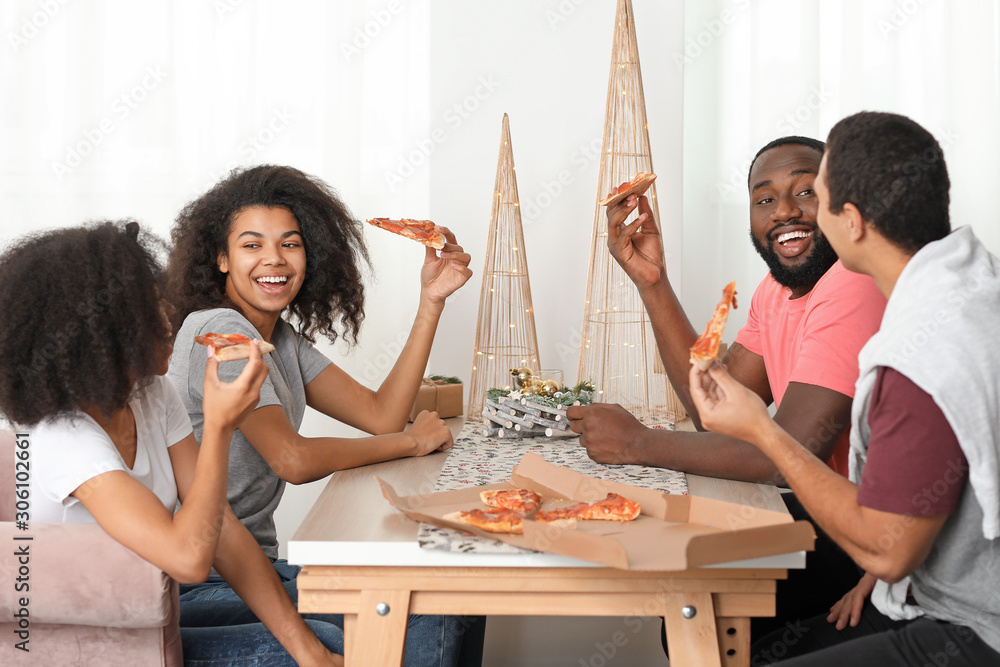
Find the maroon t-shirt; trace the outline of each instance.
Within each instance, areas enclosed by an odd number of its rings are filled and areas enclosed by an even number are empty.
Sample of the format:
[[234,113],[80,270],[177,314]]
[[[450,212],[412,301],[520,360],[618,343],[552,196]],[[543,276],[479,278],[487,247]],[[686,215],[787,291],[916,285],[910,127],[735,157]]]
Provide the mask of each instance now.
[[870,433],[867,462],[863,471],[858,497],[859,504],[874,509],[899,514],[925,516],[947,516],[954,512],[968,477],[968,464],[955,435],[941,410],[930,396],[904,375],[890,368],[880,366],[872,394],[868,418]]

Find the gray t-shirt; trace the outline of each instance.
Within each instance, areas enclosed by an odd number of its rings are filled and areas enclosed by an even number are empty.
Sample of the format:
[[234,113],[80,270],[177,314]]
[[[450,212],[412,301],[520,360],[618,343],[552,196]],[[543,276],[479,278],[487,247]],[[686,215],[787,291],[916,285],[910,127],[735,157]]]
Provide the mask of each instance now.
[[[280,469],[281,461],[266,462],[238,429],[234,434],[230,446],[227,496],[233,511],[273,561],[279,556],[273,515],[282,495],[285,483],[271,467]],[[204,418],[202,406],[206,348],[194,341],[195,336],[210,333],[240,334],[259,339],[259,334],[250,322],[237,311],[228,307],[194,312],[187,316],[176,337],[168,375],[175,386],[190,417],[196,438],[201,441]],[[300,428],[306,405],[305,386],[319,375],[331,362],[283,320],[278,319],[270,341],[276,349],[263,357],[269,367],[269,373],[261,389],[258,408],[271,405],[281,405],[293,428]],[[230,361],[219,364],[219,377],[224,381],[233,381],[245,367],[246,361]]]
[[930,617],[972,628],[982,640],[994,650],[1000,652],[1000,553],[1000,540],[986,540],[983,534],[983,513],[971,484],[965,484],[958,507],[946,521],[936,539],[928,557],[911,575],[911,589],[918,604]]

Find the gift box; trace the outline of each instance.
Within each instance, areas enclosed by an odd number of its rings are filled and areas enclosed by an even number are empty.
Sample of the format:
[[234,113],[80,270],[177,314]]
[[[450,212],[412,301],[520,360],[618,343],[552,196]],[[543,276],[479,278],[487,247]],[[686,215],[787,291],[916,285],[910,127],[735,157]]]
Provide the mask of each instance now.
[[456,377],[445,377],[437,375],[423,378],[408,420],[413,421],[420,412],[425,410],[437,412],[440,418],[446,418],[460,416],[464,413],[463,402],[464,384]]

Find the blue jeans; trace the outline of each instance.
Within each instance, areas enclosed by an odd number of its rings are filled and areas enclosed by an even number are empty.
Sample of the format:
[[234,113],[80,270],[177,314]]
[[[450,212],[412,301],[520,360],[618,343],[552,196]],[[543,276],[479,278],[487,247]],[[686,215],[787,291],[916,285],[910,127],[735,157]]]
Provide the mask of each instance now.
[[[221,577],[215,576],[200,584],[180,586],[180,623],[185,665],[258,665],[294,667],[295,662],[261,622]],[[404,664],[408,667],[454,667],[459,664],[459,655],[469,621],[457,616],[429,616],[411,615],[408,622]],[[343,654],[343,616],[338,614],[304,614],[307,623],[326,647],[334,653]],[[274,562],[275,569],[293,602],[297,605],[296,578],[300,569],[282,559]]]

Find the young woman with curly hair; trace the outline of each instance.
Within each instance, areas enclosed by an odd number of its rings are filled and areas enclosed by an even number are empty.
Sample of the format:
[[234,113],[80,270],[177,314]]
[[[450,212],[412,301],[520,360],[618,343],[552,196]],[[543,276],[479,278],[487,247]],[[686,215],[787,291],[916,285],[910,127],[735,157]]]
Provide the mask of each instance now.
[[274,658],[269,664],[343,664],[329,649],[343,652],[343,632],[331,624],[312,623],[315,633],[297,612],[265,554],[225,504],[231,434],[254,408],[268,370],[255,343],[244,369],[230,384],[218,380],[219,360],[203,349],[197,363],[203,368],[202,399],[205,418],[196,441],[187,412],[172,384],[163,376],[171,350],[172,330],[158,288],[161,271],[153,252],[154,240],[139,235],[138,223],[104,223],[49,232],[18,241],[0,257],[0,395],[0,412],[9,420],[28,428],[32,446],[32,520],[44,522],[96,522],[113,538],[182,583],[204,582],[213,564],[257,613],[250,623],[181,631],[187,664],[225,660],[226,664],[256,663],[262,654]]
[[[258,405],[232,437],[228,493],[230,505],[267,554],[295,600],[298,569],[279,559],[273,515],[287,482],[297,484],[318,480],[338,470],[446,449],[453,444],[449,427],[434,413],[422,412],[408,431],[402,432],[421,381],[445,299],[470,278],[469,257],[448,230],[444,250],[426,249],[418,311],[408,339],[387,378],[376,391],[364,387],[313,347],[316,334],[355,342],[365,311],[361,268],[369,260],[360,224],[326,183],[286,166],[259,166],[236,171],[182,210],[172,231],[173,248],[167,274],[179,328],[169,373],[187,408],[197,434],[204,418],[200,392],[202,374],[193,337],[207,333],[237,333],[268,341],[277,348],[264,359],[271,369]],[[411,617],[406,648],[406,665],[453,665],[462,642],[461,619],[453,617]],[[182,625],[208,624],[217,618],[220,601],[233,599],[222,581],[182,590]],[[298,433],[306,405],[372,435],[364,438],[306,437]],[[239,363],[224,366],[223,379],[240,371]],[[311,616],[342,622],[340,616]]]

